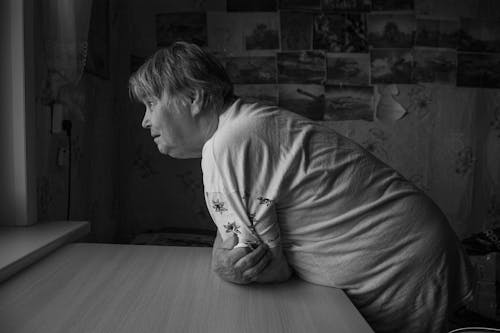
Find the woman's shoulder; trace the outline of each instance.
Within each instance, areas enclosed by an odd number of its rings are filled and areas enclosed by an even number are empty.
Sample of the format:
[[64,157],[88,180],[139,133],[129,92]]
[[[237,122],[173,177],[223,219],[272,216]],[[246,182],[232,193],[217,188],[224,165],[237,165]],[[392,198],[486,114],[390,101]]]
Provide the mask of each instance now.
[[229,113],[221,115],[221,119],[217,130],[214,135],[213,146],[218,149],[223,148],[238,148],[253,142],[262,144],[269,143],[275,140],[276,131],[278,130],[276,120],[276,116],[279,111],[277,107],[255,103],[249,104],[242,102],[238,107],[227,111]]

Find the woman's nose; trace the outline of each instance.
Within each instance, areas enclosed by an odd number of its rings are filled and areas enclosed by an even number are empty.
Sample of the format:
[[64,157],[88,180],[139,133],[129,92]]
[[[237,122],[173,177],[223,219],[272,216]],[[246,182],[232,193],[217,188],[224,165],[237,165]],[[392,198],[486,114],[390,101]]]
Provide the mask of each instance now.
[[150,118],[149,120],[148,112],[145,112],[142,122],[142,127],[145,129],[147,129],[151,127]]

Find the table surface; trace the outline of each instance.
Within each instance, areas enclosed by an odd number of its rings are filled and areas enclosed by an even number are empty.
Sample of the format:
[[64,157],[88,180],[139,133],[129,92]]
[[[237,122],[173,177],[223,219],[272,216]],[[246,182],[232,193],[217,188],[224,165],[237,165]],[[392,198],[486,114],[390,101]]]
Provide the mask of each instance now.
[[353,332],[358,333],[373,332],[359,313],[341,290],[310,284],[294,278],[285,283],[237,285],[225,282],[213,274],[210,267],[211,249],[206,248],[77,243],[67,245],[0,284],[0,332],[7,332],[218,332],[252,332],[307,332]]

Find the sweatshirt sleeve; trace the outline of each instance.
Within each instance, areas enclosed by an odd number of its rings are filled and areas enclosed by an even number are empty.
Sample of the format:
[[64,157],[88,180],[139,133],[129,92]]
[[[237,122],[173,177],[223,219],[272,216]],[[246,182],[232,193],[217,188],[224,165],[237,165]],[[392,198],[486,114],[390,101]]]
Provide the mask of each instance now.
[[270,142],[267,133],[259,133],[259,131],[237,125],[216,134],[204,149],[202,164],[205,190],[205,199],[209,212],[224,240],[233,233],[238,237],[238,247],[253,247],[262,242],[272,248],[280,245],[280,234],[276,211],[278,175],[274,166],[277,155]]
[[271,249],[279,245],[280,235],[273,203],[271,199],[261,196],[249,196],[236,192],[205,192],[206,200],[209,212],[221,235],[223,240],[234,233],[238,238],[238,243],[235,247],[255,247],[262,242],[266,243]]

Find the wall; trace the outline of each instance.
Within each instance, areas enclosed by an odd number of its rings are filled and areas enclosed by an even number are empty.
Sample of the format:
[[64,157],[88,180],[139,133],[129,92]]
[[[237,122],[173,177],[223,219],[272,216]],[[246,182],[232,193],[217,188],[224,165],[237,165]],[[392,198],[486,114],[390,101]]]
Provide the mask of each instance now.
[[[128,96],[127,80],[130,73],[130,31],[135,31],[130,25],[130,9],[127,2],[110,0],[107,15],[102,14],[104,1],[98,1],[99,11],[92,20],[107,19],[108,33],[102,22],[94,21],[90,23],[88,64],[85,72],[78,84],[66,86],[58,96],[64,104],[64,117],[72,122],[71,187],[70,220],[89,220],[91,224],[91,234],[88,240],[100,242],[128,242],[138,233],[150,230],[159,230],[170,227],[182,228],[213,229],[204,206],[199,167],[199,160],[177,161],[161,155],[153,149],[149,135],[140,127],[142,107],[131,103]],[[68,160],[58,158],[62,149],[68,149],[68,139],[64,131],[54,132],[51,123],[51,110],[45,98],[47,88],[48,69],[42,55],[36,63],[40,78],[37,89],[37,180],[38,210],[40,221],[66,219],[69,186],[68,177],[69,165]]]
[[[188,1],[133,0],[123,1],[111,0],[109,13],[110,41],[110,77],[105,79],[88,72],[71,94],[85,96],[84,107],[78,112],[70,113],[74,126],[72,218],[91,219],[94,240],[127,242],[140,232],[179,228],[215,230],[204,205],[200,165],[200,160],[176,160],[159,154],[148,133],[140,127],[144,108],[130,101],[127,89],[127,80],[132,70],[157,49],[156,14],[194,12],[222,13],[226,11],[226,0]],[[328,125],[356,141],[384,161],[394,167],[432,197],[448,216],[454,228],[461,237],[499,223],[500,217],[500,124],[500,90],[432,83],[406,84],[398,83],[391,102],[406,115],[390,120],[379,115],[368,120],[356,119],[322,120]],[[67,184],[67,168],[55,164],[57,149],[66,144],[65,134],[48,134],[48,112],[41,107],[37,119],[39,150],[38,198],[39,214],[45,219],[59,219],[65,216]],[[490,18],[498,14],[493,0],[439,1],[415,0],[415,10],[437,17],[461,17]],[[228,31],[216,26],[217,21],[211,20],[206,29],[218,31],[208,43],[214,48],[224,51],[224,43],[237,40],[237,28]],[[388,86],[382,84],[372,84],[376,101]],[[266,90],[269,86],[256,87],[257,94]],[[263,95],[272,102],[277,96]],[[261,51],[254,51],[252,55],[262,55]],[[270,52],[274,57],[280,50]],[[90,34],[100,34],[97,29]]]
[[118,47],[120,56],[118,60],[120,69],[118,80],[115,112],[119,113],[119,170],[118,193],[119,211],[118,240],[129,240],[137,233],[149,231],[161,231],[169,228],[188,229],[215,230],[205,206],[202,187],[200,159],[178,160],[160,154],[150,137],[150,133],[140,127],[145,107],[136,103],[132,103],[128,95],[128,79],[134,56],[140,58],[148,56],[156,50],[155,27],[155,13],[176,9],[185,10],[191,9],[195,1],[151,1],[147,3],[136,1],[128,1],[128,6],[120,11],[117,20],[123,20]]
[[[461,237],[496,224],[500,221],[500,198],[498,158],[498,126],[500,93],[498,89],[477,88],[435,83],[396,84],[397,92],[392,97],[405,113],[405,117],[389,120],[377,116],[372,121],[343,119],[323,122],[356,141],[411,180],[436,201],[449,218],[454,228]],[[121,181],[120,202],[125,206],[121,221],[130,226],[129,230],[138,230],[147,225],[154,229],[166,225],[170,226],[195,225],[182,220],[195,221],[187,211],[193,209],[185,202],[195,202],[195,210],[202,205],[201,195],[195,193],[201,185],[198,162],[174,161],[157,153],[146,133],[140,134],[139,126],[142,114],[141,106],[130,105],[124,96],[123,107],[128,110],[121,125]],[[249,52],[242,51],[238,41],[242,30],[238,22],[226,31],[217,17],[227,11],[225,1],[182,1],[177,2],[151,1],[146,2],[129,0],[129,31],[121,37],[129,42],[129,49],[123,48],[123,53],[133,56],[132,61],[139,62],[155,51],[161,38],[156,27],[157,14],[176,13],[172,19],[181,12],[207,12],[208,47],[213,50],[225,52],[231,55],[277,55],[279,49],[268,52],[253,51]],[[495,2],[487,0],[462,1],[458,2],[445,0],[433,1],[416,0],[414,13],[443,18],[496,18]],[[380,98],[380,93],[387,87],[383,84],[371,84],[375,90],[374,99]],[[206,217],[199,208],[201,226],[206,224]],[[234,47],[225,50],[224,43]],[[262,18],[270,13],[261,13]],[[196,191],[187,191],[190,187]]]
[[0,110],[0,155],[2,159],[0,166],[0,225],[27,225],[35,223],[37,219],[36,209],[35,188],[33,145],[34,112],[33,63],[34,34],[33,23],[33,2],[28,1],[5,1],[1,2],[0,17]]

